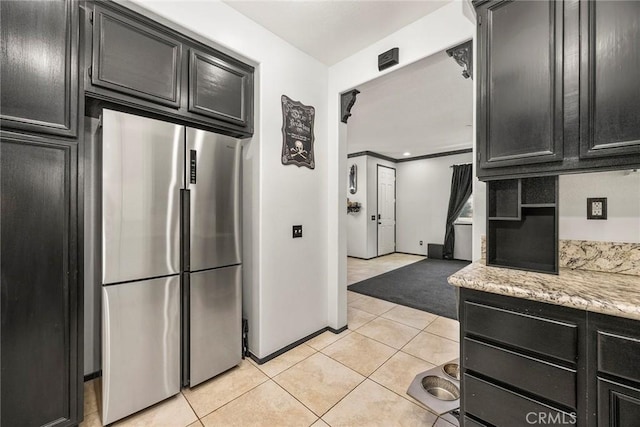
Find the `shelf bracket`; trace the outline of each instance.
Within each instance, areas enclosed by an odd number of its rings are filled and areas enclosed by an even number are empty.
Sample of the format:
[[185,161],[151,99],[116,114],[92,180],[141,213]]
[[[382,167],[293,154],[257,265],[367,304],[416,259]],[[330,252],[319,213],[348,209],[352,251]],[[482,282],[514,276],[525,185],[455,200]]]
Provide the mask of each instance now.
[[471,40],[447,50],[446,51],[449,57],[453,57],[453,58],[463,69],[462,75],[465,79],[471,77],[473,80],[473,53],[472,42]]
[[341,122],[346,123],[348,119],[352,114],[350,113],[351,109],[355,103],[357,94],[361,92],[353,88],[353,90],[341,94]]

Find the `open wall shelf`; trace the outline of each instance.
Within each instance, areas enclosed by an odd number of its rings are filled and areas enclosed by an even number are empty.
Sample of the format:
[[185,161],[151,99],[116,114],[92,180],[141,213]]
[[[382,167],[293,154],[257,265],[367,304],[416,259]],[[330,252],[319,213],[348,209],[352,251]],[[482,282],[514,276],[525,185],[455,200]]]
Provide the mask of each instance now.
[[516,179],[489,182],[487,194],[488,217],[487,224],[487,265],[558,274],[558,222],[557,189],[558,181],[556,176],[546,177]]

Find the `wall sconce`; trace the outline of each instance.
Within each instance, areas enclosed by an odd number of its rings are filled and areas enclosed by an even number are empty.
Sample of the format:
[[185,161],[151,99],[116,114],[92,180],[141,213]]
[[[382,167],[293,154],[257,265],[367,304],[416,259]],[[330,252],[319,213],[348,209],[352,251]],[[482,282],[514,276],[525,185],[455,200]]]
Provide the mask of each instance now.
[[356,194],[357,190],[357,165],[353,164],[350,168],[349,175],[349,192],[352,194]]

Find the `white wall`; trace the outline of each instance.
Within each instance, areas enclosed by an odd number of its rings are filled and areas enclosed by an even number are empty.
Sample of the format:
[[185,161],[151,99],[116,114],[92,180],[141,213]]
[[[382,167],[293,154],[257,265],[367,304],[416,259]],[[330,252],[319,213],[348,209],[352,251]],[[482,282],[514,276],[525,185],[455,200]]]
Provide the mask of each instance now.
[[[250,349],[257,357],[264,357],[326,326],[327,322],[327,218],[325,214],[328,195],[328,170],[335,172],[336,160],[328,158],[327,133],[327,67],[219,1],[151,1],[137,0],[143,7],[220,46],[251,60],[257,65],[255,101],[255,134],[251,141],[245,142],[244,161],[244,277],[243,281],[244,311],[250,322]],[[293,99],[315,107],[315,170],[282,165],[280,158],[282,138],[280,97],[284,94]],[[290,235],[293,224],[303,224],[303,238],[293,240]],[[346,213],[344,196],[340,204],[342,215]]]
[[[468,163],[472,162],[472,153],[460,154],[398,163],[397,180],[397,251],[409,253],[427,255],[427,243],[443,244],[444,238],[451,183],[452,170],[450,166],[454,164]],[[470,246],[470,242],[466,242],[462,235],[460,240],[456,238],[456,246]],[[423,245],[419,246],[419,241],[423,241]]]
[[397,170],[396,163],[371,156],[364,155],[347,159],[348,168],[353,163],[358,164],[358,191],[356,195],[346,194],[350,200],[362,203],[363,207],[358,214],[347,214],[347,255],[360,258],[369,259],[377,257],[377,219],[371,220],[372,215],[377,218],[377,168],[380,164]]
[[[329,324],[335,328],[343,327],[346,323],[346,214],[343,209],[346,196],[346,176],[343,171],[347,169],[347,125],[340,123],[340,93],[353,88],[360,84],[473,38],[475,26],[464,14],[464,2],[456,0],[424,17],[329,68],[329,78],[327,94],[328,102],[328,152],[330,167],[328,177],[327,209],[328,227],[327,241],[329,257],[327,261],[329,310]],[[397,46],[400,52],[399,64],[380,73],[377,68],[377,55]],[[357,101],[351,113],[357,114]]]
[[359,202],[362,206],[361,210],[356,213],[351,213],[347,215],[347,252],[348,256],[363,258],[369,258],[367,251],[367,228],[369,216],[367,212],[369,205],[367,198],[367,184],[368,180],[367,169],[367,156],[359,156],[357,157],[349,158],[347,164],[349,169],[354,163],[357,167],[357,190],[356,194],[347,193],[347,197],[353,202]]
[[[617,242],[640,243],[640,172],[624,171],[615,171],[567,175],[559,176],[559,239],[565,239]],[[607,197],[607,220],[586,220],[587,206],[586,199],[594,197]]]

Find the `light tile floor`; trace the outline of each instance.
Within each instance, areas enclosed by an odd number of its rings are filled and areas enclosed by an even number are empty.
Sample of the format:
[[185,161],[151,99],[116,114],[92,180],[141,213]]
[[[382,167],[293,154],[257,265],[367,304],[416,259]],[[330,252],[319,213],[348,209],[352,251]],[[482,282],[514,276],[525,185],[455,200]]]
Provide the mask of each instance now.
[[[340,334],[325,332],[261,366],[248,359],[235,368],[191,389],[184,389],[180,394],[114,424],[118,426],[157,426],[164,427],[221,426],[424,426],[453,427],[443,418],[439,418],[405,393],[416,374],[458,357],[459,322],[428,313],[348,291],[348,329]],[[85,418],[82,427],[101,427],[93,383],[85,383]],[[399,268],[403,262],[397,259],[386,264],[388,269]]]
[[369,260],[360,259],[351,257],[347,257],[347,284],[349,285],[373,277],[391,270],[399,268],[426,258],[425,256],[396,253],[392,254],[383,256]]

